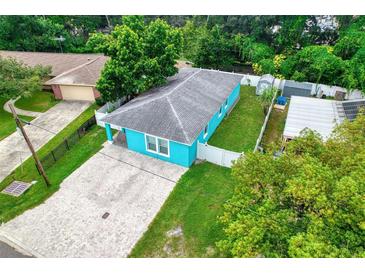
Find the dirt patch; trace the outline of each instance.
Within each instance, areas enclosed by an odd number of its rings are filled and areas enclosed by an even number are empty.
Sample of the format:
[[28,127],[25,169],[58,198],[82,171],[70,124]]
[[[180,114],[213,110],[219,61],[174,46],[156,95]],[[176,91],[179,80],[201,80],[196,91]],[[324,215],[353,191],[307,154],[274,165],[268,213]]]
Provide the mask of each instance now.
[[185,246],[185,241],[183,233],[183,230],[181,226],[178,226],[166,232],[167,240],[163,248],[163,257],[187,257]]

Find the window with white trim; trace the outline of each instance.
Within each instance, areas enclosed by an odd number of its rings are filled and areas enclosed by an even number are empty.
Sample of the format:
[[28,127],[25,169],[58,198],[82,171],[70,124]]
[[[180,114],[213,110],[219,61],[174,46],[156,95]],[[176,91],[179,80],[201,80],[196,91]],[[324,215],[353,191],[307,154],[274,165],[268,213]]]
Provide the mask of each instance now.
[[164,139],[158,139],[158,143],[159,153],[167,156],[169,155],[169,148],[168,141]]
[[147,149],[147,150],[155,152],[157,152],[157,146],[156,137],[150,136],[151,135],[146,135]]
[[204,129],[204,139],[208,134],[208,124],[207,124]]
[[166,139],[164,139],[149,135],[146,134],[146,147],[147,151],[163,155],[168,157],[169,155],[169,141]]
[[225,108],[229,107],[228,106],[228,99],[226,99],[225,104]]

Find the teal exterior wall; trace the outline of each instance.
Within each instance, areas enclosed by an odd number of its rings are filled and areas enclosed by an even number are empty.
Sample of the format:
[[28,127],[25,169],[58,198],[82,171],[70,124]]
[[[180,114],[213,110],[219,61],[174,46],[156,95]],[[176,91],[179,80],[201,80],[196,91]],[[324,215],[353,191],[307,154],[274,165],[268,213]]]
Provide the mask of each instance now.
[[240,84],[238,84],[233,90],[231,94],[229,95],[228,100],[227,108],[224,107],[224,102],[222,108],[222,113],[223,114],[219,115],[219,110],[215,113],[211,119],[208,124],[208,134],[204,137],[204,127],[198,137],[191,146],[169,140],[169,147],[170,153],[169,157],[164,156],[153,152],[147,151],[146,146],[145,135],[144,133],[135,131],[127,128],[123,129],[126,135],[127,145],[129,149],[155,158],[163,160],[186,167],[190,167],[196,159],[197,155],[197,142],[206,143],[213,134],[226,115],[227,113],[234,104],[238,98],[240,94]]
[[169,162],[187,167],[189,167],[192,163],[190,160],[190,146],[169,140],[169,157],[164,156],[160,154],[154,153],[147,150],[146,147],[145,134],[140,132],[135,131],[130,129],[125,129],[126,138],[127,142],[128,149],[159,159],[164,160]]

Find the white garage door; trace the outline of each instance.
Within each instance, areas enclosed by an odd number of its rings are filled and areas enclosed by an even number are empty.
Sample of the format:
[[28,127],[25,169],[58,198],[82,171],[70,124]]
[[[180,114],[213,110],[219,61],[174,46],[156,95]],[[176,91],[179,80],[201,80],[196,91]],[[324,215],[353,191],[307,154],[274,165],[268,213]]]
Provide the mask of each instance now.
[[64,100],[80,100],[91,101],[95,101],[95,100],[92,87],[76,86],[60,86],[61,92],[62,92],[62,96]]

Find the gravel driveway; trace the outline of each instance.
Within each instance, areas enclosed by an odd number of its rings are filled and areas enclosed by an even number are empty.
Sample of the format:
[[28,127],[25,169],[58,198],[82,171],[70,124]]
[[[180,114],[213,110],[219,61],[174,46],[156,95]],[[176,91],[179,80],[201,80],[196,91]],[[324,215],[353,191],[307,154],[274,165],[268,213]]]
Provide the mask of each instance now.
[[[51,197],[43,204],[28,211],[0,227],[0,235],[13,241],[34,256],[47,257],[126,257],[136,243],[146,230],[173,188],[176,182],[187,169],[179,166],[138,154],[116,145],[105,144],[104,148],[63,181],[60,190]],[[101,218],[106,211],[110,214],[106,219]]]
[[[47,129],[51,132],[32,126],[25,126],[26,131],[35,148],[38,149],[55,136],[50,132],[58,133],[85,110],[90,104],[90,102],[80,102],[62,101],[32,121],[36,125]],[[21,161],[24,161],[32,155],[23,138],[18,132],[14,132],[14,133],[0,141],[0,182],[13,171],[16,167],[20,165]]]

